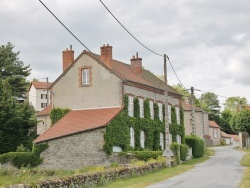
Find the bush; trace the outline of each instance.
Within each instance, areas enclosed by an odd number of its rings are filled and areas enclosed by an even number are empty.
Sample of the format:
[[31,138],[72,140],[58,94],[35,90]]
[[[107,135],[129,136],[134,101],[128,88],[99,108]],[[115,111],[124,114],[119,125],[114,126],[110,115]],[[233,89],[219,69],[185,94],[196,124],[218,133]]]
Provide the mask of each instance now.
[[151,159],[156,159],[163,154],[163,151],[130,151],[130,152],[120,152],[119,155],[122,156],[126,156],[129,154],[127,153],[132,153],[130,154],[136,158],[136,159],[144,161],[149,161]]
[[22,167],[35,167],[42,163],[42,159],[39,154],[49,146],[46,144],[42,144],[40,145],[34,145],[33,148],[32,152],[11,152],[0,155],[0,163],[2,164],[9,163],[13,165],[15,167],[20,169]]
[[180,158],[182,161],[186,161],[187,153],[188,155],[188,150],[189,148],[187,144],[181,144],[180,147]]
[[194,157],[197,158],[202,157],[204,154],[204,141],[200,138],[194,135],[190,135],[192,136],[186,136],[185,138],[186,144],[190,147],[192,147],[192,152]]
[[175,160],[176,164],[180,164],[179,153],[180,152],[179,149],[179,144],[175,142],[172,142],[170,146],[170,148],[174,154],[175,158]]

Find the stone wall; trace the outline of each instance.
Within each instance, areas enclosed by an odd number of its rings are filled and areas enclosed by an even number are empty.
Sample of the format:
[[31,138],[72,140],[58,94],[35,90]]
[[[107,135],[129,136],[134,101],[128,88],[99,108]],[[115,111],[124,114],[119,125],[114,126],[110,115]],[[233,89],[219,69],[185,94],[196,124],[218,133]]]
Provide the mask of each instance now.
[[117,159],[115,157],[111,157],[106,154],[103,149],[105,128],[101,128],[93,130],[77,134],[48,141],[49,148],[42,152],[41,157],[44,158],[44,162],[38,168],[47,169],[69,169],[67,170],[81,168],[82,166],[99,165],[108,165]]

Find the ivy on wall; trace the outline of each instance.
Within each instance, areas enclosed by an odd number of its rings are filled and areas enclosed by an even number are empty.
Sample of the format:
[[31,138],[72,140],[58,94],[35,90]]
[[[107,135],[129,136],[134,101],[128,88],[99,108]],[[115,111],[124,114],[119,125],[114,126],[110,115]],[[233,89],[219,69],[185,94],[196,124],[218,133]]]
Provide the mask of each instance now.
[[54,124],[59,120],[71,110],[68,108],[53,108],[51,111],[50,116],[52,126]]
[[[152,150],[154,151],[161,150],[160,141],[160,133],[163,133],[164,137],[164,147],[165,145],[165,126],[164,117],[163,121],[160,121],[159,116],[159,108],[158,104],[154,104],[154,120],[151,119],[150,112],[149,101],[148,99],[144,100],[144,118],[140,118],[140,112],[139,99],[137,98],[134,99],[134,117],[128,116],[128,97],[126,94],[124,97],[124,110],[113,119],[108,125],[106,129],[106,132],[104,136],[105,142],[104,147],[103,147],[107,154],[111,154],[113,150],[113,146],[117,146],[121,147],[123,151],[129,151]],[[176,141],[176,136],[177,134],[184,138],[185,132],[184,125],[178,125],[177,122],[175,113],[175,109],[176,108],[172,107],[172,116],[171,114],[172,122],[170,125],[170,132],[172,135],[173,141]],[[130,130],[131,126],[134,130],[134,136],[135,146],[134,148],[130,147]],[[145,148],[141,148],[140,137],[141,131],[144,131],[145,135]],[[165,107],[163,104],[163,118],[165,113]],[[181,122],[183,122],[183,116],[181,116]]]

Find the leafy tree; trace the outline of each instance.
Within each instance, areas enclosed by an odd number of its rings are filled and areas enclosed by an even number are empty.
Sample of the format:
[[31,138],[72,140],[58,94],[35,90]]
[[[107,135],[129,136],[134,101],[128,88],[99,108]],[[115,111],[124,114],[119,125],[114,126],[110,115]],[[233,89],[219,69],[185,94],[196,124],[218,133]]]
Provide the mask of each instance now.
[[209,120],[211,120],[216,121],[219,125],[220,123],[220,115],[219,117],[220,110],[219,101],[217,95],[214,95],[216,94],[209,92],[205,92],[207,93],[202,94],[199,100],[202,108],[208,112],[209,116]]
[[221,123],[220,125],[224,132],[228,133],[229,134],[235,134],[236,132],[232,129],[230,125],[230,121],[233,116],[233,115],[230,110],[226,109],[224,109],[221,113],[220,123]]
[[37,136],[34,134],[35,130],[34,128],[32,134],[31,130],[36,126],[36,120],[34,115],[34,111],[30,108],[28,103],[18,103],[15,98],[11,94],[11,89],[10,85],[7,80],[0,80],[0,154],[12,151],[16,151],[17,147],[22,144],[27,148],[31,149],[31,140],[35,139],[30,135]]
[[227,99],[226,100],[224,104],[225,110],[229,110],[232,114],[235,114],[238,110],[239,112],[240,108],[246,106],[247,104],[248,103],[246,98],[245,97],[233,96],[234,97],[230,97]]
[[0,79],[3,80],[7,80],[10,86],[12,96],[19,97],[26,93],[27,85],[26,79],[30,74],[31,70],[29,64],[28,66],[24,66],[23,62],[18,57],[20,52],[15,52],[13,51],[14,47],[9,41],[6,45],[1,45],[0,48]]
[[239,132],[248,132],[250,135],[250,111],[249,109],[246,109],[242,110],[234,115],[233,118],[231,118],[230,124],[233,130]]

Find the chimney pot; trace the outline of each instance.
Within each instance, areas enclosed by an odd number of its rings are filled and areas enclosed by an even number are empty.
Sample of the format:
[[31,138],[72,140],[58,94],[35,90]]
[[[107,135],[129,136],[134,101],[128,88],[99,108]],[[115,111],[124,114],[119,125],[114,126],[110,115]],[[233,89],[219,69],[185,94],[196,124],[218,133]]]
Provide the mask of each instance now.
[[104,64],[110,68],[111,70],[112,68],[112,60],[113,62],[112,57],[112,46],[108,46],[110,45],[108,43],[105,47],[105,43],[100,49],[101,53],[101,61],[105,63]]
[[142,58],[139,58],[138,56],[138,52],[136,52],[136,58],[133,54],[133,56],[131,60],[131,68],[133,72],[140,76],[142,76]]
[[69,51],[67,47],[66,50],[62,52],[63,60],[63,73],[74,61],[74,51],[72,49],[72,45],[70,45],[70,49]]

